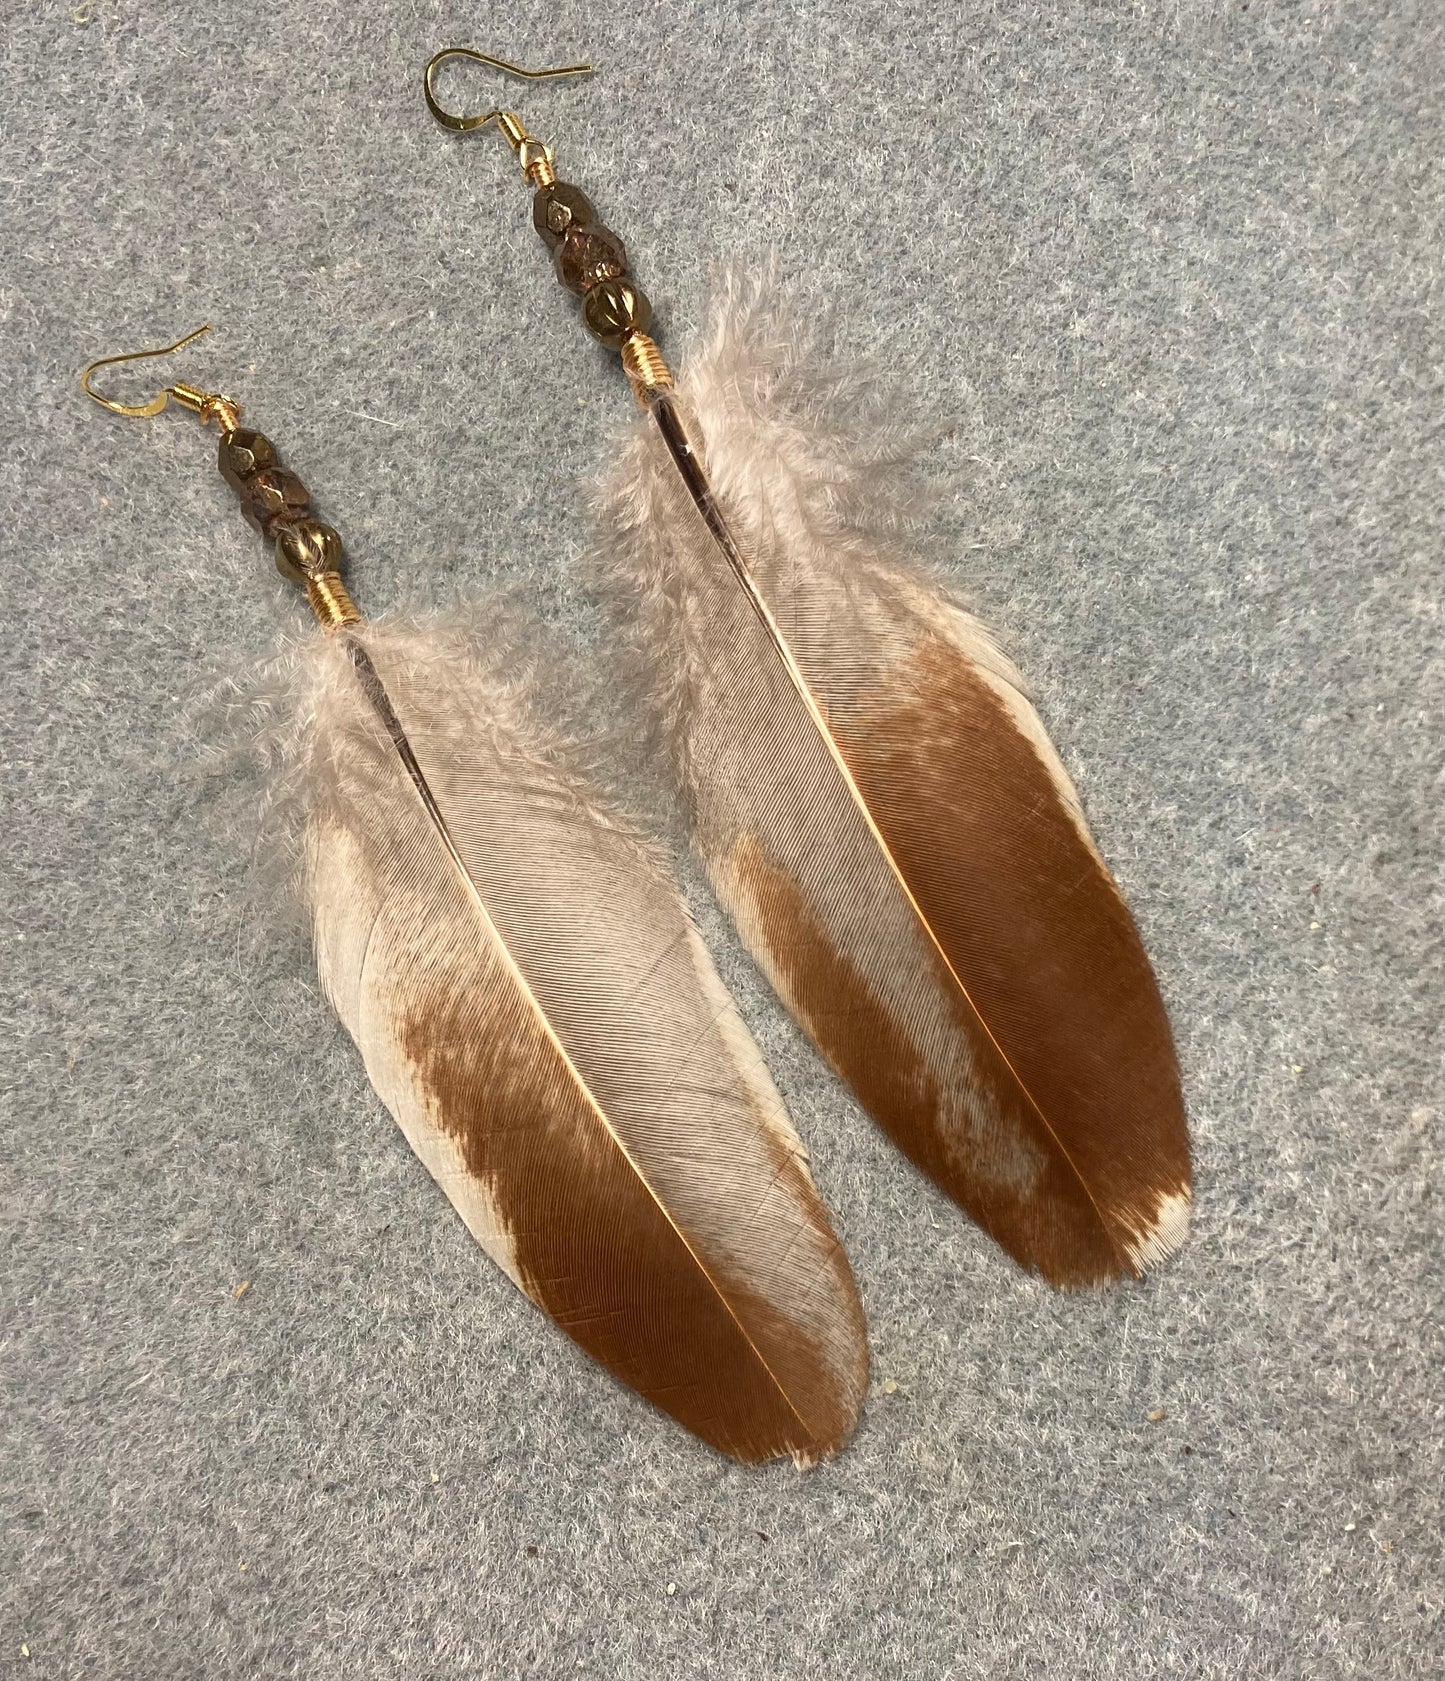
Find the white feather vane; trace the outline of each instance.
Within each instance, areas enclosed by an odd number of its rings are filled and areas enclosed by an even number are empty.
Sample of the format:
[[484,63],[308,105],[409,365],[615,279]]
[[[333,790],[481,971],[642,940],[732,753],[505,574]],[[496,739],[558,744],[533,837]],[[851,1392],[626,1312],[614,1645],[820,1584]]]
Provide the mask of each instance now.
[[918,430],[882,415],[876,379],[813,366],[811,346],[765,281],[728,279],[716,304],[703,350],[670,391],[654,391],[601,494],[605,580],[633,631],[698,849],[720,898],[784,1002],[894,1140],[1020,1262],[1067,1286],[1143,1271],[1180,1245],[1188,1224],[1190,1161],[1175,1055],[1157,986],[1133,923],[1087,829],[1078,797],[1014,669],[984,629],[916,561],[924,499],[907,458]]
[[374,1088],[481,1245],[535,1303],[615,1375],[719,1449],[747,1461],[788,1454],[806,1462],[836,1449],[853,1430],[866,1378],[866,1346],[854,1281],[809,1177],[805,1154],[758,1052],[699,939],[666,864],[653,846],[596,798],[500,666],[445,626],[379,622],[316,637],[298,652],[300,761],[305,809],[304,880],[323,989],[360,1050]]

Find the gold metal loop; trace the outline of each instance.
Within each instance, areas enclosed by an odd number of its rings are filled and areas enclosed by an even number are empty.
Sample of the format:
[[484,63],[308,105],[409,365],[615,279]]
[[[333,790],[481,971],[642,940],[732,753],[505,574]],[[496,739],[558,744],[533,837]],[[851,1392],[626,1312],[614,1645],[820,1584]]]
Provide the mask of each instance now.
[[128,405],[102,395],[91,386],[91,379],[95,372],[107,366],[171,354],[183,348],[211,330],[211,324],[206,324],[167,346],[106,357],[91,362],[80,374],[80,384],[86,395],[111,412],[131,418],[148,418],[162,413],[172,396],[199,412],[207,396],[188,386],[178,385],[166,388],[144,404]]
[[479,129],[494,121],[498,122],[515,151],[531,139],[516,114],[499,107],[481,114],[467,115],[450,112],[440,105],[434,91],[434,75],[449,59],[464,58],[526,80],[537,80],[591,74],[593,67],[586,63],[569,66],[531,70],[471,48],[447,47],[435,54],[426,66],[424,74],[424,92],[428,109],[440,124],[455,132],[464,133]]

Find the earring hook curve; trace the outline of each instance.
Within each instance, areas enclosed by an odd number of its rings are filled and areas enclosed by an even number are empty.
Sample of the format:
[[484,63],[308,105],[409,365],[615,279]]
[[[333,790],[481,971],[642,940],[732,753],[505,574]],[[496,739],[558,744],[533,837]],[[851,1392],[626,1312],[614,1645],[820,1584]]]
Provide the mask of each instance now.
[[211,324],[207,323],[167,346],[110,356],[94,360],[83,369],[78,379],[84,393],[110,412],[132,418],[148,418],[162,413],[173,394],[179,396],[176,386],[167,387],[144,404],[128,405],[103,395],[93,388],[90,380],[97,371],[107,366],[171,354],[185,347],[211,330]]
[[592,74],[593,66],[589,63],[541,69],[528,69],[472,48],[462,47],[446,47],[437,52],[426,65],[423,78],[426,103],[432,115],[443,126],[457,133],[472,132],[494,121],[502,122],[513,114],[500,107],[479,115],[465,115],[448,111],[439,103],[434,90],[434,75],[447,61],[456,58],[465,58],[526,80],[538,80]]
[[213,329],[208,322],[169,345],[96,359],[88,364],[79,374],[79,382],[86,395],[108,411],[130,418],[149,418],[160,414],[172,398],[201,417],[203,425],[213,418],[226,430],[234,430],[240,418],[240,406],[234,400],[217,393],[208,393],[180,380],[164,389],[143,404],[126,404],[97,392],[91,382],[94,374],[102,368],[128,362],[169,355],[185,347]]

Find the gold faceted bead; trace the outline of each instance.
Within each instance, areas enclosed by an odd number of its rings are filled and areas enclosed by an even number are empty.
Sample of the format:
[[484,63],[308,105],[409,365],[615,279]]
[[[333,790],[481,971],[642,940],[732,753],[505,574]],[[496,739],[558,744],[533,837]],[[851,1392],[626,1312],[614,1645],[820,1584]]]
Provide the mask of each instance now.
[[619,277],[601,280],[585,294],[583,309],[584,322],[588,331],[604,345],[618,351],[634,333],[646,333],[651,324],[652,306],[644,293],[630,281]]
[[303,585],[325,574],[339,572],[343,559],[343,545],[340,536],[333,528],[314,518],[305,518],[280,527],[276,540],[276,559],[278,571],[291,582]]

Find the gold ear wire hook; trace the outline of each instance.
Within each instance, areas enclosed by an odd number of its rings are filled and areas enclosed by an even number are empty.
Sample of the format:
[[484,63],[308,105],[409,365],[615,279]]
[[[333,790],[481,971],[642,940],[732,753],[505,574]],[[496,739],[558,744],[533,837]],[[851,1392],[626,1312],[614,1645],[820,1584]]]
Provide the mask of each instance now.
[[211,330],[209,322],[167,346],[110,356],[92,361],[81,372],[78,380],[85,394],[109,411],[130,418],[149,418],[161,413],[172,398],[183,406],[200,415],[204,424],[214,416],[225,430],[234,430],[240,417],[239,404],[217,393],[207,393],[184,382],[173,383],[144,404],[128,405],[100,394],[91,384],[92,377],[99,370],[109,366],[171,354],[185,347]]
[[540,147],[515,113],[500,107],[479,115],[463,115],[447,111],[437,100],[434,90],[434,77],[439,68],[451,58],[465,58],[526,80],[539,80],[593,73],[591,64],[531,70],[471,48],[447,47],[435,54],[426,66],[424,74],[424,92],[428,109],[439,123],[455,132],[464,133],[480,129],[495,120],[525,168],[547,149]]

